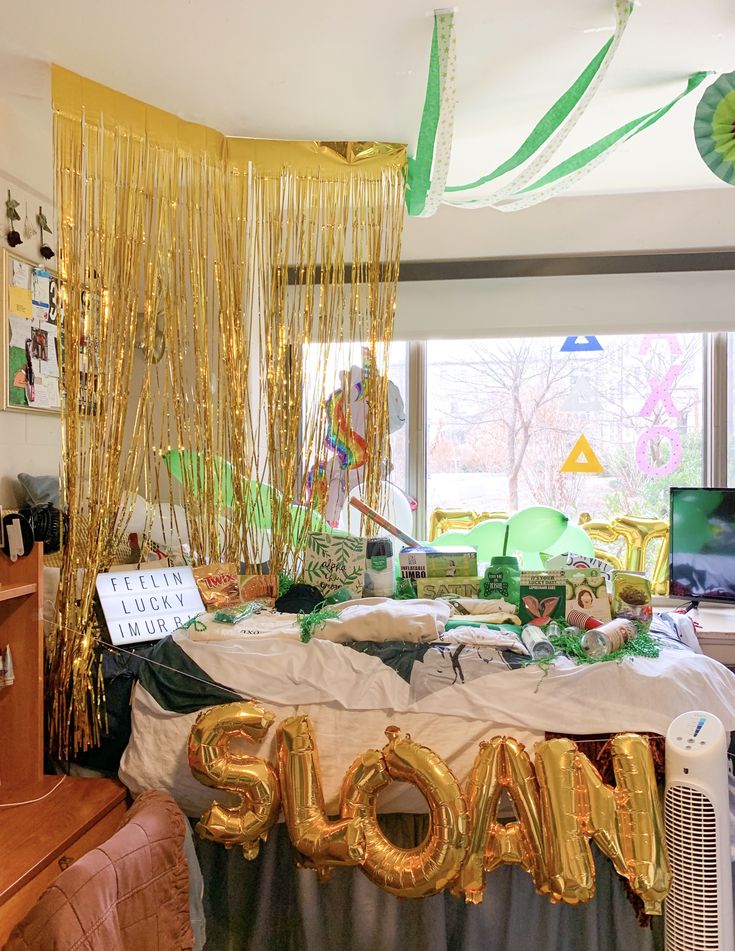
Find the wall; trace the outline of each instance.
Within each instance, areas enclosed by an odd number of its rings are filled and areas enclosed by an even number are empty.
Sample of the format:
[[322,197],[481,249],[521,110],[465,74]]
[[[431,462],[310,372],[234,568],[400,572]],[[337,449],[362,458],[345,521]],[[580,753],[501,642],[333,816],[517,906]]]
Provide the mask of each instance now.
[[[34,220],[39,204],[43,204],[48,216],[52,206],[52,134],[50,100],[50,73],[47,65],[21,58],[5,55],[0,63],[0,160],[0,230],[4,248],[7,229],[4,206],[8,188],[20,204],[21,216],[25,217],[25,205],[27,201],[29,219]],[[9,507],[18,503],[16,475],[20,472],[35,474],[58,473],[60,465],[60,417],[6,411],[0,413],[0,505]],[[41,261],[38,253],[39,241],[37,237],[25,241],[16,250],[35,262]],[[55,233],[50,244],[55,247]]]
[[[431,219],[406,218],[403,260],[433,260],[571,253],[732,247],[732,221],[735,216],[735,188],[718,187],[713,177],[713,188],[705,190],[561,198],[518,213],[462,210],[444,207]],[[428,283],[401,286],[396,324],[402,336],[450,336],[446,315],[452,313],[451,335],[492,333],[487,324],[509,322],[530,332],[542,333],[550,312],[565,313],[570,333],[600,304],[599,318],[611,319],[623,312],[634,327],[636,311],[655,312],[655,325],[675,313],[678,321],[696,323],[700,314],[730,315],[731,303],[730,274],[723,272],[704,280],[683,275],[650,276],[644,279],[615,278],[539,279],[506,279],[501,281]],[[0,65],[0,194],[4,201],[9,186],[23,208],[27,199],[30,213],[41,201],[49,207],[52,190],[52,143],[49,65],[6,54]],[[0,506],[15,503],[15,475],[21,471],[41,474],[59,471],[60,429],[57,417],[0,412]],[[27,256],[36,258],[36,238],[20,246]]]
[[[408,282],[399,284],[395,334],[400,339],[478,338],[495,336],[679,331],[735,329],[730,301],[733,285],[732,271]],[[568,197],[550,201],[517,213],[442,207],[432,219],[407,218],[402,260],[442,260],[567,254],[733,248],[732,218],[735,213],[735,189],[724,186],[708,189],[661,193]]]
[[735,188],[726,186],[712,175],[713,188],[653,193],[625,193],[612,195],[565,197],[542,203],[520,212],[511,213],[492,210],[466,210],[442,206],[432,219],[407,218],[403,238],[403,260],[435,260],[573,253],[591,253],[720,248],[733,246],[732,220],[735,213]]

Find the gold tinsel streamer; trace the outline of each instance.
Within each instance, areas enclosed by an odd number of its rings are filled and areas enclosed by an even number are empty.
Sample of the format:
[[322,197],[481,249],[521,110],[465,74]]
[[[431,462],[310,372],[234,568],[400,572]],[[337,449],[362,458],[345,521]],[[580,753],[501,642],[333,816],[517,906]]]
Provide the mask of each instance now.
[[[298,573],[303,547],[321,502],[309,494],[305,477],[324,444],[327,422],[318,398],[327,391],[326,367],[332,354],[344,355],[355,342],[363,343],[368,414],[364,494],[375,505],[388,456],[387,369],[394,314],[403,216],[405,148],[382,143],[289,143],[232,139],[174,117],[55,67],[53,73],[55,163],[62,295],[62,488],[70,525],[64,543],[54,637],[48,657],[48,730],[53,751],[63,756],[99,743],[103,712],[93,605],[97,572],[107,569],[124,539],[137,493],[147,500],[147,526],[172,522],[175,503],[184,507],[191,559],[197,563],[236,560],[255,570],[263,547],[264,495],[271,496],[270,570]],[[308,394],[305,349],[311,343],[324,347],[323,372]],[[164,460],[171,450],[191,459],[177,482]],[[162,337],[165,352],[157,363],[151,356]]]

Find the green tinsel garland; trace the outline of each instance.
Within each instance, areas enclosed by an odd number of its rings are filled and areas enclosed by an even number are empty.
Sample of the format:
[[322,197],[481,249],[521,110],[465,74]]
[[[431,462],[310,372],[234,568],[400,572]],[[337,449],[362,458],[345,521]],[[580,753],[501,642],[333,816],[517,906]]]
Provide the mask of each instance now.
[[278,589],[279,597],[281,597],[287,593],[294,584],[294,580],[286,572],[281,572],[278,577]]
[[[583,631],[577,634],[567,633],[553,635],[549,638],[557,653],[563,653],[577,664],[592,664],[602,662],[617,661],[629,656],[636,656],[654,658],[659,658],[660,648],[643,625],[634,622],[636,629],[636,635],[616,651],[599,657],[592,657],[586,654],[581,645]],[[529,663],[539,663],[537,660]]]
[[397,579],[395,593],[393,597],[397,600],[404,600],[415,599],[417,596],[415,587],[411,579],[401,577]]
[[297,614],[297,622],[301,630],[301,641],[305,643],[309,642],[313,634],[314,630],[319,629],[328,620],[339,617],[339,613],[327,607],[322,608],[318,608],[308,614],[302,611]]

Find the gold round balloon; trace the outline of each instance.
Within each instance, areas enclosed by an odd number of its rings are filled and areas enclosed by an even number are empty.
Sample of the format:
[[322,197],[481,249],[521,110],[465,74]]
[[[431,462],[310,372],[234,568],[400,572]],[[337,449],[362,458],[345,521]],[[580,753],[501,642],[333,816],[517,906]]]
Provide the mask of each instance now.
[[[382,751],[368,750],[353,763],[344,778],[341,796],[341,814],[345,819],[358,817],[364,819],[366,849],[362,869],[373,882],[392,894],[405,898],[419,898],[438,893],[458,876],[468,848],[469,832],[467,807],[458,782],[450,769],[436,753],[404,736],[395,726],[385,730],[389,741]],[[400,848],[389,840],[380,828],[377,818],[377,794],[392,781],[408,782],[415,785],[423,794],[429,804],[429,830],[425,839],[419,846],[409,849]]]
[[240,845],[246,858],[253,859],[258,855],[260,840],[265,840],[269,829],[276,823],[280,809],[279,783],[275,769],[267,761],[232,749],[231,741],[244,739],[253,743],[262,741],[274,720],[274,715],[255,700],[218,706],[200,713],[190,733],[188,743],[188,760],[193,776],[204,785],[233,793],[239,800],[239,805],[233,808],[223,806],[215,800],[196,825],[198,834],[230,847]]

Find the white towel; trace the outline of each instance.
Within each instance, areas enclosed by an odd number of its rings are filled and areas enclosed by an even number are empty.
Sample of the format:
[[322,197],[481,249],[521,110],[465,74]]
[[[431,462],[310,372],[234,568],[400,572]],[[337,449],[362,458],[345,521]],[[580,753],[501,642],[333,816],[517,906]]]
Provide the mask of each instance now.
[[356,641],[386,641],[431,642],[437,640],[443,632],[451,611],[449,603],[443,600],[421,599],[397,600],[376,597],[345,602],[332,606],[339,613],[339,617],[327,621],[314,630],[311,636],[341,643]]
[[197,616],[199,626],[204,625],[204,630],[200,630],[194,625],[186,629],[185,633],[191,641],[200,642],[250,639],[256,637],[285,638],[290,640],[301,638],[296,614],[280,613],[270,609],[264,609],[234,624],[229,624],[215,621],[211,614],[201,614]]
[[445,598],[452,606],[452,616],[459,617],[464,615],[471,616],[475,620],[493,624],[507,623],[517,625],[521,623],[520,618],[516,615],[517,606],[500,599]]
[[492,629],[484,627],[472,626],[467,625],[445,630],[440,639],[441,643],[453,643],[479,647],[491,647],[501,650],[510,650],[516,653],[528,655],[528,651],[516,634]]

